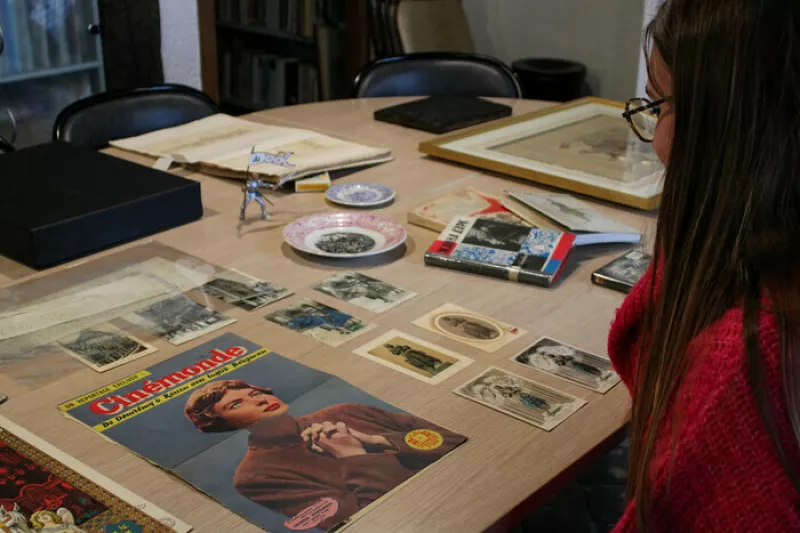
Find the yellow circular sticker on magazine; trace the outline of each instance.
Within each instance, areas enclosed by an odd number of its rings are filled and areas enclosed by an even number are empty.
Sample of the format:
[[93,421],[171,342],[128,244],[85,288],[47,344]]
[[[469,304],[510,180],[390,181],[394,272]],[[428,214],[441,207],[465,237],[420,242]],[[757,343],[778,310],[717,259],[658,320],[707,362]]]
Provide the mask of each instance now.
[[433,430],[423,429],[415,429],[406,434],[405,438],[405,442],[408,446],[417,450],[426,451],[433,450],[441,446],[443,442],[443,438],[441,434]]

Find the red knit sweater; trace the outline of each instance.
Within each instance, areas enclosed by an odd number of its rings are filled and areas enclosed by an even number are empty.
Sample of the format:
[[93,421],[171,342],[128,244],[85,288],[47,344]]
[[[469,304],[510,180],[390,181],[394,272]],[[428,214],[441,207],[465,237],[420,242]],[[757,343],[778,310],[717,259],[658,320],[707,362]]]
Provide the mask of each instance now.
[[[659,532],[698,533],[770,532],[781,533],[800,531],[799,498],[779,461],[753,401],[752,388],[748,385],[742,323],[743,309],[736,307],[729,310],[693,340],[689,348],[692,359],[687,380],[677,398],[682,403],[674,445],[669,419],[661,430],[651,465],[652,521]],[[647,307],[652,268],[618,309],[609,337],[609,355],[626,386],[631,390],[645,308]],[[777,406],[779,437],[794,461],[798,458],[797,447],[787,415],[780,372],[780,344],[775,316],[763,310],[759,318],[760,337],[766,372],[766,383],[772,400]],[[636,531],[634,512],[635,502],[631,502],[612,533],[631,533]],[[668,419],[676,412],[675,400],[667,414]],[[669,492],[667,486],[671,468]]]

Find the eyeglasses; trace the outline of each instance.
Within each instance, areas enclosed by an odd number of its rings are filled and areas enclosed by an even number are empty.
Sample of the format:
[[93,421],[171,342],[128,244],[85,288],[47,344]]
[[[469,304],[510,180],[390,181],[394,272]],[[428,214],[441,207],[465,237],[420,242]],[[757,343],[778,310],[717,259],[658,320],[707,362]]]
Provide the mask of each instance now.
[[628,100],[625,105],[625,111],[621,114],[626,120],[637,137],[644,142],[651,143],[653,139],[658,118],[661,112],[661,105],[670,99],[667,97],[652,101],[646,98],[635,97]]

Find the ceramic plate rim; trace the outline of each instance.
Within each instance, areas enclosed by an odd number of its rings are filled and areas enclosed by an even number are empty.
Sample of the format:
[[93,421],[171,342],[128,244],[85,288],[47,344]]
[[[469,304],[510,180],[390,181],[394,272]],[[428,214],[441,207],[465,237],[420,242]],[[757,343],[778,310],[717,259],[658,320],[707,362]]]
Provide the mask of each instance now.
[[[355,182],[353,183],[342,183],[331,186],[326,192],[326,199],[335,204],[353,207],[367,207],[383,205],[395,200],[396,194],[394,189],[388,186],[374,182]],[[386,198],[370,202],[352,202],[331,197],[331,192],[339,188],[344,188],[348,186],[357,186],[355,185],[370,186],[377,185],[390,191],[390,195]]]
[[394,250],[406,242],[408,238],[408,232],[402,224],[384,217],[375,216],[396,225],[403,230],[401,239],[396,243],[377,250],[372,250],[351,254],[336,254],[319,250],[310,249],[305,247],[294,244],[288,237],[286,232],[288,228],[302,220],[308,219],[319,216],[332,217],[343,214],[349,216],[353,216],[352,213],[332,212],[334,213],[321,213],[303,216],[297,219],[284,227],[282,234],[286,243],[295,250],[311,255],[336,259],[358,258],[374,256]]

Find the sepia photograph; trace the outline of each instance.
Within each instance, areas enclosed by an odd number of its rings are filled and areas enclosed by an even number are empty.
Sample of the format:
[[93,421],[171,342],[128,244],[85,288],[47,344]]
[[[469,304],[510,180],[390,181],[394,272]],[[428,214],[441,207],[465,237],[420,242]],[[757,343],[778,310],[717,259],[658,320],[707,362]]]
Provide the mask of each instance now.
[[103,372],[132,361],[155,352],[156,348],[121,330],[110,324],[104,323],[81,331],[60,340],[55,343],[67,353],[98,372]]
[[205,306],[199,304],[183,295],[178,295],[157,302],[145,308],[136,311],[123,318],[161,337],[175,345],[179,345],[236,322],[236,320]]
[[410,292],[390,284],[356,272],[346,272],[332,276],[316,284],[313,289],[338,299],[374,312],[379,313],[386,311],[416,296],[416,293]]
[[378,363],[384,366],[431,384],[440,383],[473,362],[471,359],[397,330],[393,330],[354,351],[354,353]]
[[536,134],[491,147],[490,149],[510,155],[556,165],[570,169],[597,175],[619,182],[633,182],[648,176],[661,167],[661,163],[651,145],[641,143],[624,120],[620,117],[599,114],[587,118],[542,131]]
[[513,417],[548,431],[553,429],[587,403],[583,400],[569,395],[496,367],[490,367],[480,375],[454,390],[456,394]]
[[202,292],[227,303],[248,311],[258,309],[284,298],[292,294],[289,290],[253,277],[233,269],[217,274],[211,281],[198,288]]
[[484,315],[476,313],[454,304],[445,304],[412,322],[415,325],[422,328],[477,348],[487,352],[492,353],[523,336],[527,331]]
[[472,226],[463,240],[463,244],[478,246],[514,252],[518,252],[524,243],[530,233],[531,228],[524,226],[514,225],[487,219],[477,219]]
[[368,324],[353,316],[321,303],[311,300],[303,300],[265,316],[265,319],[279,325],[320,341],[330,346],[335,347],[374,328],[376,324]]
[[512,360],[526,366],[552,375],[601,393],[605,393],[616,385],[621,380],[612,368],[611,361],[607,358],[589,353],[547,337],[543,337],[535,343],[513,357]]

